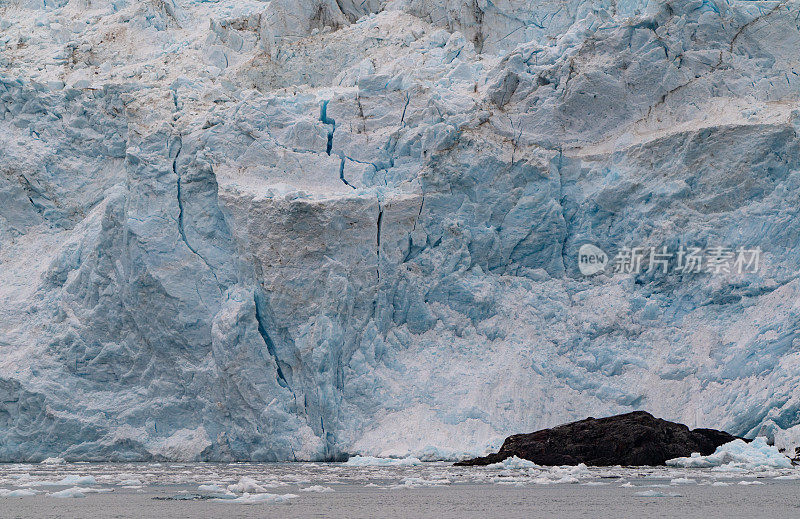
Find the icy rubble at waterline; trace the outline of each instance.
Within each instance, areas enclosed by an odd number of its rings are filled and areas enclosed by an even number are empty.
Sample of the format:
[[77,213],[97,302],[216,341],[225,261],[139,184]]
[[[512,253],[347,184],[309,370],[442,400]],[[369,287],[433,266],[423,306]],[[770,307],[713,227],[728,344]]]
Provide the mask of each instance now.
[[778,468],[791,468],[793,464],[791,460],[774,446],[768,445],[765,437],[757,437],[751,443],[738,439],[718,447],[715,452],[707,456],[702,456],[698,453],[693,453],[691,457],[684,457],[667,460],[666,464],[670,466],[690,468],[707,468],[712,467],[716,470],[727,471],[754,471]]
[[[22,1],[0,8],[0,460],[334,460],[344,453],[428,460],[486,454],[509,434],[640,408],[689,425],[718,427],[740,435],[768,434],[789,448],[798,443],[798,280],[798,62],[797,2],[514,1],[496,4],[420,1],[323,2],[302,0],[190,2]],[[580,277],[575,252],[587,240],[611,253],[616,247],[701,244],[763,248],[761,273],[743,277],[627,275]]]
[[408,466],[421,465],[422,461],[415,457],[397,458],[383,458],[371,456],[353,456],[346,461],[344,465],[351,466]]
[[[775,484],[793,484],[800,476],[796,468],[759,468],[752,470],[743,469],[735,473],[693,468],[647,467],[624,468],[620,467],[591,468],[584,466],[544,467],[509,462],[486,467],[456,467],[446,463],[427,462],[419,465],[406,464],[357,466],[335,463],[304,463],[270,464],[236,463],[232,464],[204,463],[68,464],[55,468],[38,465],[0,465],[0,498],[92,498],[95,493],[145,493],[161,500],[210,500],[232,504],[286,503],[315,494],[337,493],[355,486],[370,491],[401,491],[458,485],[497,485],[517,487],[549,485],[582,485],[630,489],[630,496],[644,496],[657,493],[670,494],[672,488],[699,485],[717,486]],[[134,487],[126,484],[133,477],[141,484]],[[54,481],[64,482],[54,487]]]

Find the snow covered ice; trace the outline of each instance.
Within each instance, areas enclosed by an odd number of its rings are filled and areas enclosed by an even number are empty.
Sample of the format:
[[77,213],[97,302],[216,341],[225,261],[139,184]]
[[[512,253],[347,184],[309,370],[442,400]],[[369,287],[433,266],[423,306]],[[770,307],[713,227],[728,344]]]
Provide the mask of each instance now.
[[[798,442],[800,355],[798,340],[800,148],[797,2],[715,0],[670,2],[624,1],[443,2],[436,0],[106,1],[18,0],[0,6],[0,461],[87,460],[324,460],[351,454],[384,458],[455,459],[496,449],[506,435],[640,408],[692,427],[714,427],[747,437],[766,435],[791,453]],[[576,251],[587,241],[610,253],[625,246],[697,245],[762,248],[762,268],[751,275],[579,274]]]

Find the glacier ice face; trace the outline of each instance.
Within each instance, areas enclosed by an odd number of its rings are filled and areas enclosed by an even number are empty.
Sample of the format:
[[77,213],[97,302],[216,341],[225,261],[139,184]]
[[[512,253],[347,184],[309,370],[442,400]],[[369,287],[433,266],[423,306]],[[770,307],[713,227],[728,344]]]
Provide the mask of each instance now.
[[[690,425],[720,427],[736,434],[795,438],[785,432],[800,423],[797,285],[800,100],[798,2],[699,1],[507,2],[406,0],[357,2],[328,0],[104,2],[24,0],[0,7],[0,448],[0,460],[91,459],[273,460],[335,459],[345,453],[427,459],[485,453],[510,433],[533,430],[584,417],[640,409]],[[690,244],[762,247],[764,264],[757,275],[736,276],[631,274],[582,277],[577,268],[577,249],[588,241],[611,253],[620,247]]]

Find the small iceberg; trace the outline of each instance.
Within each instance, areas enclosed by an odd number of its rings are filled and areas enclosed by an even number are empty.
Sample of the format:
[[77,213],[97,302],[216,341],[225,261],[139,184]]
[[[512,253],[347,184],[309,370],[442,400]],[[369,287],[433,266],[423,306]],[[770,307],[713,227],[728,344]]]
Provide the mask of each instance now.
[[505,459],[501,462],[491,464],[486,466],[488,468],[513,469],[541,468],[541,466],[531,461],[520,458],[515,455]]
[[17,489],[13,490],[5,489],[0,489],[0,497],[14,498],[15,497],[27,497],[36,495],[36,491],[29,489]]
[[754,471],[781,468],[792,468],[792,461],[774,446],[767,445],[765,437],[757,437],[750,443],[737,439],[717,447],[714,453],[704,457],[698,453],[694,453],[689,457],[676,458],[665,461],[668,466],[688,468],[714,468],[721,471],[734,471],[749,470]]

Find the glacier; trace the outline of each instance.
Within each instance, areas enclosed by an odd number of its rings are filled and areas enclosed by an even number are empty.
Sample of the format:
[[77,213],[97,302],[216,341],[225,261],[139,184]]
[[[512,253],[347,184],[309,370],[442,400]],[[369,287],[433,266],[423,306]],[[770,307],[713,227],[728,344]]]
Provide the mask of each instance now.
[[[582,418],[644,409],[666,419],[750,437],[763,434],[789,450],[800,444],[800,246],[800,1],[500,0],[9,0],[0,9],[0,461],[83,460],[336,460],[351,455],[453,459],[497,448],[504,437]],[[762,248],[762,267],[756,274],[579,274],[576,251],[589,242],[610,253],[622,247],[694,244]]]

